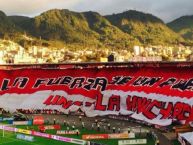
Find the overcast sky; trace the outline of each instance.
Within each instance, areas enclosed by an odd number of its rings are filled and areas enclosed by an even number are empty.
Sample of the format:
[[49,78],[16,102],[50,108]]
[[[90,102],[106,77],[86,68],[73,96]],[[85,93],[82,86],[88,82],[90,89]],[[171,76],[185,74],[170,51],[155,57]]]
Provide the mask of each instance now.
[[128,10],[133,9],[144,12],[148,13],[152,13],[153,15],[157,16],[167,22],[184,15],[193,15],[193,0],[0,0],[0,10],[4,11],[7,15],[16,15],[35,16],[47,10],[55,8],[63,9],[67,9],[75,11],[96,11],[103,15],[122,12]]

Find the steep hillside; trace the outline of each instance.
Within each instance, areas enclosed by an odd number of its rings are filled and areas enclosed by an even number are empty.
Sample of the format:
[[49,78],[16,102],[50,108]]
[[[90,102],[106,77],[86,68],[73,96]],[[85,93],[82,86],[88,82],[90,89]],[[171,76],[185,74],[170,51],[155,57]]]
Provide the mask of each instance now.
[[4,12],[0,11],[0,35],[1,37],[5,35],[5,33],[11,33],[15,31],[16,31],[16,29],[14,23],[12,23],[12,21],[6,16]]
[[93,12],[78,13],[67,10],[62,10],[54,9],[43,13],[40,15],[30,19],[23,17],[11,17],[12,21],[19,27],[28,33],[36,37],[40,37],[47,40],[56,40],[63,41],[69,44],[76,44],[74,43],[90,46],[90,45],[99,46],[118,48],[122,48],[129,47],[133,46],[135,44],[139,44],[138,40],[130,36],[115,26],[114,26],[104,17],[97,13]]
[[146,44],[156,44],[154,45],[161,44],[174,44],[180,41],[183,41],[183,39],[177,34],[167,27],[162,20],[150,14],[147,14],[140,12],[132,10],[121,13],[110,15],[105,17],[111,22],[111,23],[118,27],[123,31],[138,39],[141,43]]
[[[0,36],[11,35],[11,38],[24,45],[23,35],[24,33],[36,39],[34,43],[36,44],[40,43],[39,38],[46,40],[46,45],[51,42],[53,43],[65,45],[76,45],[76,47],[98,47],[118,49],[130,48],[134,45],[144,44],[145,46],[150,44],[155,45],[163,44],[161,45],[174,44],[185,41],[179,34],[175,33],[179,31],[172,27],[176,32],[172,30],[160,19],[150,14],[146,14],[141,12],[131,10],[122,13],[105,16],[103,16],[98,13],[89,11],[80,13],[67,10],[54,9],[45,12],[33,18],[26,17],[22,16],[7,16],[2,12],[0,10]],[[17,34],[22,34],[21,37]],[[189,36],[189,34],[184,34]],[[31,43],[31,40],[28,42]]]
[[85,17],[89,25],[90,29],[91,29],[97,33],[99,34],[100,38],[99,37],[100,42],[104,44],[105,45],[111,45],[112,47],[114,46],[119,48],[123,48],[128,47],[135,44],[139,44],[139,41],[133,37],[129,35],[110,23],[106,18],[95,12],[86,12],[82,14],[85,16]]
[[168,22],[168,26],[176,32],[180,34],[180,35],[186,39],[191,40],[193,41],[193,16],[185,16],[181,17],[169,23]]

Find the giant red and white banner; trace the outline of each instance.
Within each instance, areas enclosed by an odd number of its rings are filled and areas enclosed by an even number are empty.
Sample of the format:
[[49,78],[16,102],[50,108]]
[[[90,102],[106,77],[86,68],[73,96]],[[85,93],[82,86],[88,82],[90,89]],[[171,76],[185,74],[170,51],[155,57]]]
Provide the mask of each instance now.
[[178,120],[187,123],[193,120],[193,68],[170,68],[172,69],[164,68],[101,68],[103,69],[94,68],[84,69],[30,69],[8,70],[0,70],[0,107],[13,111],[16,109],[55,109],[67,113],[70,111],[75,111],[80,108],[85,112],[87,116],[93,117],[99,115],[119,114],[128,115],[136,119],[143,120],[147,122],[163,126],[171,124],[172,120]]

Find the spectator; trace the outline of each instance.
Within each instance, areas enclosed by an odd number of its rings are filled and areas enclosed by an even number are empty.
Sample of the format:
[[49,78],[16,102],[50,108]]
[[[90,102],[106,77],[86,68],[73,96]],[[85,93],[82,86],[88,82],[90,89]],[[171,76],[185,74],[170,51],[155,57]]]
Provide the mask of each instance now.
[[114,54],[112,52],[108,57],[108,62],[114,62],[115,58]]
[[64,120],[63,124],[64,122],[64,126],[66,126],[66,120]]
[[129,134],[131,130],[129,126],[128,128],[128,132]]
[[46,119],[46,124],[49,124],[49,118]]
[[54,121],[53,122],[55,126],[56,123],[56,119],[54,117]]
[[155,145],[159,145],[159,140],[157,139],[155,143]]
[[104,124],[103,128],[105,132],[106,130],[106,126]]
[[112,129],[111,128],[111,126],[109,122],[108,124],[108,130]]
[[82,121],[82,116],[80,114],[79,118],[79,121]]
[[100,132],[100,124],[98,124],[97,127],[98,132]]
[[115,129],[117,128],[113,127],[113,133],[115,133]]
[[122,132],[121,131],[120,126],[118,129],[118,133]]
[[72,130],[75,130],[75,125],[73,125],[72,128]]
[[83,121],[82,123],[82,127],[84,130],[85,126],[85,123]]
[[94,127],[94,123],[93,122],[91,128],[93,131]]
[[98,121],[99,120],[95,119],[95,123],[97,126]]
[[79,130],[77,128],[76,133],[78,137],[79,135]]

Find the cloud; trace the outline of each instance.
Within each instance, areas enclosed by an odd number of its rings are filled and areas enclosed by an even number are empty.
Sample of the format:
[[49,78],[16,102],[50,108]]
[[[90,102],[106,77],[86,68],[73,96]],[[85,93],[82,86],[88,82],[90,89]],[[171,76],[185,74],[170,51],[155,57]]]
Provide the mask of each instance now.
[[167,22],[173,20],[174,18],[181,17],[179,16],[190,14],[188,15],[193,15],[193,10],[192,12],[193,4],[192,0],[159,0],[161,1],[153,0],[83,0],[73,6],[75,9],[79,11],[83,11],[88,10],[97,11],[105,15],[108,14],[117,13],[132,9],[148,13],[150,13],[159,17],[165,21]]
[[5,0],[0,0],[0,10],[4,11],[7,15],[26,15],[33,16],[38,14],[44,11],[55,8],[59,8],[63,9],[64,8],[69,9],[73,7],[73,5],[77,4],[78,1],[81,1],[79,0],[6,0],[6,3]]
[[193,9],[192,11],[193,5],[193,1],[191,0],[162,0],[163,3],[160,2],[160,3],[155,4],[155,8],[154,6],[152,13],[157,15],[161,18],[168,22],[169,21],[174,20],[172,19],[178,18],[185,15],[193,15]]
[[40,13],[50,9],[56,8],[63,9],[69,9],[75,11],[90,11],[88,10],[96,11],[104,15],[122,12],[126,10],[134,9],[136,10],[154,14],[155,15],[168,22],[174,19],[183,15],[192,14],[193,16],[193,12],[192,10],[193,4],[192,0],[164,0],[160,1],[152,0],[5,0],[0,0],[0,10],[3,10],[6,14],[11,15],[15,14],[19,15],[23,15],[34,16],[40,14]]

